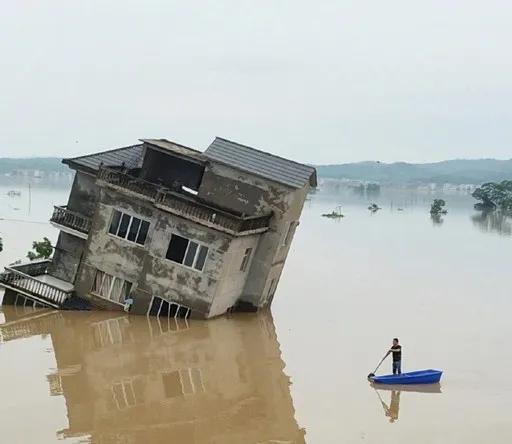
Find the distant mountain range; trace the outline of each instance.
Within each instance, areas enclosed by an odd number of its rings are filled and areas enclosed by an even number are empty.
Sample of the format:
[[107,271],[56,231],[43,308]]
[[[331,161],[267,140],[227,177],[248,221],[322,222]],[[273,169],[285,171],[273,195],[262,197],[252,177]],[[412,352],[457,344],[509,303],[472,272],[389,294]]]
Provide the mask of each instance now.
[[52,157],[34,157],[32,158],[0,158],[0,174],[2,175],[14,173],[18,171],[29,170],[33,171],[36,170],[46,173],[53,172],[66,172],[70,169],[65,165],[61,163],[62,158]]
[[[326,178],[357,180],[378,182],[382,184],[415,184],[438,183],[467,184],[478,184],[489,181],[512,180],[512,160],[479,159],[475,160],[461,160],[457,159],[433,163],[418,164],[401,162],[389,163],[370,161],[332,165],[321,165],[316,167],[320,178]],[[35,157],[33,158],[0,158],[0,175],[10,174],[24,170],[38,170],[44,173],[55,172],[70,172],[69,168],[61,163],[61,159],[54,157]]]
[[457,159],[432,163],[419,164],[402,162],[386,163],[371,161],[333,165],[321,165],[316,167],[319,177],[324,178],[346,179],[378,182],[382,184],[415,184],[438,183],[467,184],[480,184],[484,182],[497,181],[508,179],[512,181],[512,160],[479,159],[475,160],[462,160]]

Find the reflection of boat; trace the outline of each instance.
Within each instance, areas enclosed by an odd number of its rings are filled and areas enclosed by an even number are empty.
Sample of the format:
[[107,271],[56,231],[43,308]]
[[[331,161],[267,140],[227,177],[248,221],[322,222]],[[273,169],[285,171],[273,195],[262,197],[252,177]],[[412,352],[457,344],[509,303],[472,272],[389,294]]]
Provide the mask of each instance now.
[[375,390],[388,391],[399,391],[403,392],[424,393],[442,393],[441,386],[439,383],[435,384],[415,385],[402,385],[380,384],[376,384],[372,383],[370,384]]
[[428,384],[439,383],[440,379],[442,375],[442,371],[438,370],[430,369],[422,370],[399,374],[400,375],[393,375],[375,376],[371,378],[373,383],[386,384],[395,384],[399,385],[406,384]]
[[[414,385],[400,385],[378,384],[370,383],[371,386],[375,391],[385,412],[385,416],[389,418],[389,422],[394,422],[398,420],[400,403],[400,396],[402,392],[415,393],[442,393],[440,384]],[[389,405],[384,401],[379,391],[384,391],[391,392]]]

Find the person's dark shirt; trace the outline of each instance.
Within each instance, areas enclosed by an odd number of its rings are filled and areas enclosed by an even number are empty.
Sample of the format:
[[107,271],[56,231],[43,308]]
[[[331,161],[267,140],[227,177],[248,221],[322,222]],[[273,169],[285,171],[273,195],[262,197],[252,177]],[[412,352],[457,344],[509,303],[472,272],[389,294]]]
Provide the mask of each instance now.
[[393,358],[393,362],[401,361],[401,345],[394,345],[391,347]]

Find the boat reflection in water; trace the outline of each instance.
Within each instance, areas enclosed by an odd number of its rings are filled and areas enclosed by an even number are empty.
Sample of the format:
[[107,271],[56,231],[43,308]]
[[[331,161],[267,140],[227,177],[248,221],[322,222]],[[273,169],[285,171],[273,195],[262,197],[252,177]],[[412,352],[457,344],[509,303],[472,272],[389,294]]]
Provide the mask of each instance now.
[[[400,397],[402,392],[425,393],[442,393],[440,384],[412,385],[397,385],[379,384],[369,383],[375,391],[380,401],[386,415],[391,423],[397,421],[399,417]],[[389,405],[384,401],[380,391],[384,391],[391,392]]]
[[290,380],[283,372],[284,367],[271,314],[247,315],[220,318],[206,322],[138,317],[101,312],[59,312],[42,310],[29,314],[20,312],[20,307],[3,307],[5,323],[0,326],[0,341],[5,342],[36,335],[50,335],[57,366],[55,371],[47,375],[50,395],[65,397],[69,427],[56,432],[60,439],[83,437],[94,443],[180,443],[305,442],[305,432],[297,424],[289,388]]

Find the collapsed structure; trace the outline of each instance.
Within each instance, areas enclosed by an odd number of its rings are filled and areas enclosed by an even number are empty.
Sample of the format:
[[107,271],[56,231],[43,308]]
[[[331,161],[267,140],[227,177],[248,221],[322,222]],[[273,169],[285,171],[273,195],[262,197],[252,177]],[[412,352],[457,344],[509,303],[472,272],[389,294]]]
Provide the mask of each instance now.
[[32,303],[60,308],[70,306],[76,298],[88,301],[94,307],[112,310],[129,309],[131,313],[163,316],[208,318],[222,314],[233,308],[252,311],[271,305],[307,194],[311,186],[316,186],[315,168],[217,137],[204,153],[164,139],[144,139],[136,145],[63,160],[76,174],[67,205],[56,207],[50,222],[60,230],[53,260],[8,267],[0,277],[0,284],[6,288],[4,303]]

